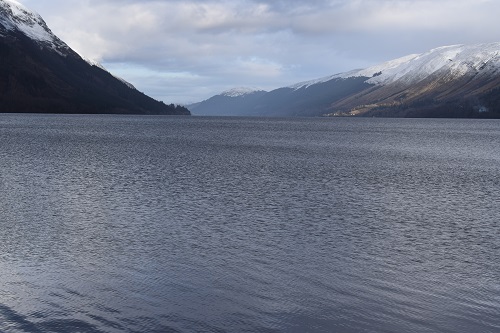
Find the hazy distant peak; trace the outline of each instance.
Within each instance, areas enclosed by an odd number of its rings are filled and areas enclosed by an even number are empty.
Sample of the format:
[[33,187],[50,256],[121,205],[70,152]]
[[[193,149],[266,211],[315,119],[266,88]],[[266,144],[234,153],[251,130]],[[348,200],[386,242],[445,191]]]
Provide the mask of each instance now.
[[245,87],[237,87],[239,88],[234,88],[223,92],[220,94],[221,96],[232,97],[238,97],[250,94],[257,92],[263,92],[263,90],[255,88]]

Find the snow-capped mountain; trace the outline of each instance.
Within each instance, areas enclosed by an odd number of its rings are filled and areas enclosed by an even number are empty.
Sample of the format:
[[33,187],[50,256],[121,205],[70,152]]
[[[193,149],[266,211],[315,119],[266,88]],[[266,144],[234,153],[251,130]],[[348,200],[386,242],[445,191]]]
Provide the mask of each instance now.
[[96,63],[89,63],[70,48],[51,31],[41,16],[14,0],[0,0],[0,112],[39,112],[62,113],[120,113],[143,114],[190,114],[186,108],[163,104],[141,93],[124,80],[116,78]]
[[[377,116],[401,116],[496,117],[500,115],[500,43],[471,45],[456,45],[437,48],[421,54],[413,54],[370,67],[333,75],[280,88],[264,94],[254,101],[235,106],[235,112],[241,115],[282,116],[362,115]],[[217,109],[217,105],[211,105],[212,110]],[[199,107],[197,112],[203,112],[203,108]]]
[[41,45],[49,47],[58,52],[65,54],[70,48],[56,36],[51,31],[41,16],[35,12],[28,9],[20,3],[14,0],[0,0],[0,30],[4,29],[8,31],[19,31],[28,37],[37,42]]
[[474,110],[493,110],[499,106],[494,102],[497,98],[500,86],[500,43],[471,45],[459,45],[440,47],[421,54],[409,56],[356,72],[354,76],[367,77],[366,83],[373,85],[371,89],[334,103],[329,108],[334,111],[355,114],[362,114],[368,111],[388,109],[411,110],[412,116],[417,108],[426,109],[427,115],[433,109],[440,109],[441,114],[447,107],[451,113],[466,115]]
[[495,75],[500,73],[500,43],[490,43],[492,44],[467,45],[459,45],[447,46],[434,49],[422,54],[413,54],[364,69],[351,71],[334,75],[319,79],[300,83],[290,86],[290,88],[298,89],[322,83],[338,78],[346,79],[352,77],[368,77],[367,83],[379,85],[386,85],[394,83],[415,84],[432,75],[445,70],[451,78],[461,77],[471,72],[483,71],[488,75]]

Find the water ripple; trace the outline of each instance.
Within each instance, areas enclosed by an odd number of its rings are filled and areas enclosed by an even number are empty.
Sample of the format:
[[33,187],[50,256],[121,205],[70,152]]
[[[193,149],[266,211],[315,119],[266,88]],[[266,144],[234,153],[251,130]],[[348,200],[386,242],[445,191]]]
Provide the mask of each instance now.
[[499,248],[498,207],[500,127],[498,121],[355,119],[261,119],[88,116],[0,115],[0,281],[0,332],[451,332],[498,332],[500,325]]

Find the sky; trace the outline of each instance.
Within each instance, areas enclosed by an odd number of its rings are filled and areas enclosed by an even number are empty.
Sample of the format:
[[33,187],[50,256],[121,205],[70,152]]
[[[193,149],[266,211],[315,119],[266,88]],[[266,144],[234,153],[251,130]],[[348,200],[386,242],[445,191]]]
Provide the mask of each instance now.
[[98,61],[112,73],[129,81],[139,90],[154,98],[168,103],[187,104],[204,100],[223,91],[236,87],[250,87],[269,90],[346,71],[366,67],[410,54],[420,53],[445,45],[500,42],[500,0],[243,0],[18,0],[24,5],[40,14],[54,33],[81,55]]

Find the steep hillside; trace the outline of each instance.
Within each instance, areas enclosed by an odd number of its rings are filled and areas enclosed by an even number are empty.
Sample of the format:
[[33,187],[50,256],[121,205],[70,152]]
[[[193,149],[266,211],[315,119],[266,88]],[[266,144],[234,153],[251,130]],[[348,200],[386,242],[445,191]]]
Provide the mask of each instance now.
[[188,109],[178,106],[166,105],[145,95],[101,68],[88,63],[51,32],[41,17],[14,0],[0,0],[0,112],[59,113],[116,113],[139,114],[189,114]]
[[[263,116],[375,116],[398,117],[469,117],[500,118],[500,43],[472,45],[457,45],[438,48],[422,54],[413,54],[362,70],[356,70],[277,89],[244,103],[236,103],[237,113],[233,111],[232,115]],[[214,98],[209,105],[213,111],[219,109],[218,100]],[[203,112],[204,102],[198,105],[197,112]],[[226,109],[225,114],[231,111]]]
[[354,73],[356,75],[373,76],[365,82],[373,84],[372,88],[344,99],[333,101],[329,109],[337,114],[380,116],[471,117],[497,117],[500,111],[499,105],[493,102],[496,88],[500,87],[500,43],[467,46],[461,45],[438,48],[420,55],[414,55],[407,57],[402,61],[394,61]]

